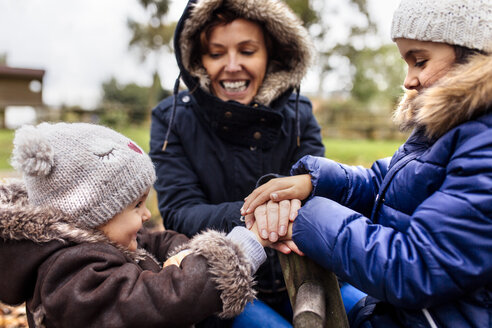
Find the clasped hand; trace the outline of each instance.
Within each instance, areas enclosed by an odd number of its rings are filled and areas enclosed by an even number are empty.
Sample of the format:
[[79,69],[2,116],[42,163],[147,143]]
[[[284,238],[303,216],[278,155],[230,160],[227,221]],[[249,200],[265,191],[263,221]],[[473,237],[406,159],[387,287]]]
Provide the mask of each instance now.
[[276,249],[281,252],[287,254],[293,251],[298,254],[303,255],[292,240],[292,224],[297,216],[297,213],[301,206],[301,200],[305,199],[311,194],[312,190],[311,176],[308,174],[273,179],[256,189],[249,195],[245,198],[245,202],[240,212],[244,216],[246,227],[256,233],[258,237],[264,241],[269,241],[269,246]]

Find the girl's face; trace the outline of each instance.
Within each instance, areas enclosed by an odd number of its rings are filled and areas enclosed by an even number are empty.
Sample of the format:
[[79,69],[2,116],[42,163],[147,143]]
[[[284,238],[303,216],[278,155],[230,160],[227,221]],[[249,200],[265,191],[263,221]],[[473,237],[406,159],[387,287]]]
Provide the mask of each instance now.
[[397,46],[402,57],[408,65],[408,69],[404,84],[405,88],[420,91],[431,86],[447,73],[453,67],[456,58],[454,48],[448,44],[413,40],[402,38],[396,39]]
[[150,211],[146,208],[146,200],[148,196],[148,191],[139,199],[131,204],[120,213],[116,214],[112,219],[103,225],[99,226],[98,229],[102,231],[110,240],[127,248],[132,251],[137,250],[137,233],[142,227],[142,223],[150,219],[151,215]]
[[202,57],[202,63],[211,79],[211,86],[213,94],[224,101],[233,100],[243,104],[248,104],[252,101],[263,81],[266,71],[268,56],[264,37],[262,29],[257,23],[239,18],[226,25],[220,25],[213,28],[210,34],[208,51]]

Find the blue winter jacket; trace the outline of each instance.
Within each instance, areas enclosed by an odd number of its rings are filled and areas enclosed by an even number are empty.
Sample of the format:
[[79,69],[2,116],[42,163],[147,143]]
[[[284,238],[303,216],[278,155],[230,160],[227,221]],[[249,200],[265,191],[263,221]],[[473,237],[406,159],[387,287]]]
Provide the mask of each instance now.
[[378,160],[370,169],[339,164],[328,159],[306,156],[293,167],[292,174],[311,173],[314,193],[301,209],[293,227],[293,240],[305,254],[372,297],[372,301],[364,300],[360,303],[351,326],[370,327],[433,327],[492,327],[492,81],[492,59],[484,55],[450,73],[436,86],[419,95],[413,93],[403,101],[397,114],[404,117],[403,122],[416,129],[391,159]]

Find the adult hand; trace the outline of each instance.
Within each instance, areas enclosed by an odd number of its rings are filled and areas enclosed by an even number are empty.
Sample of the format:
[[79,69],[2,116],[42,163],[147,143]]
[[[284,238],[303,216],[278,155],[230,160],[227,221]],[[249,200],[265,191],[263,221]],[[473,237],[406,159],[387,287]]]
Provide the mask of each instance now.
[[266,203],[259,206],[255,209],[254,214],[249,214],[245,216],[245,223],[247,228],[250,229],[256,221],[259,236],[263,239],[268,239],[273,243],[278,241],[278,239],[287,235],[289,223],[295,220],[298,211],[301,206],[301,201],[297,199],[291,200],[283,200],[279,202],[271,201],[271,200]]
[[311,176],[307,174],[293,176],[273,179],[257,188],[249,195],[245,198],[245,202],[241,209],[241,215],[245,216],[254,212],[256,208],[270,200],[278,202],[285,200],[293,199],[304,200],[311,194],[312,190]]
[[304,257],[304,252],[300,251],[296,244],[292,240],[292,226],[293,226],[292,222],[289,222],[286,235],[281,237],[279,241],[272,243],[270,240],[261,238],[259,234],[258,226],[256,222],[254,222],[250,230],[255,233],[257,239],[263,247],[270,247],[275,249],[285,254],[289,254],[293,251],[299,255]]
[[163,267],[164,268],[171,265],[175,265],[179,267],[182,261],[187,255],[191,254],[191,250],[183,250],[173,256],[169,258],[164,262]]

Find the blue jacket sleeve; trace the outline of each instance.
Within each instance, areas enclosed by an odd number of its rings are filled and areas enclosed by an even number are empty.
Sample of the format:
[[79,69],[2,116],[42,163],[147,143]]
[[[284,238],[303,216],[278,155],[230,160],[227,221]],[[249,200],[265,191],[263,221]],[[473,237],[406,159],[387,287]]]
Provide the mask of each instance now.
[[304,157],[294,165],[291,171],[292,175],[309,173],[312,178],[313,190],[312,195],[326,197],[361,213],[367,216],[371,213],[375,198],[378,192],[382,181],[388,169],[390,158],[381,159],[375,162],[370,169],[359,166],[352,166],[341,164],[326,158],[311,156],[309,155]]
[[330,199],[318,197],[311,198],[301,209],[293,227],[293,240],[304,253],[345,280],[372,296],[404,308],[422,308],[447,302],[451,299],[458,299],[478,287],[492,284],[492,239],[490,235],[492,224],[492,169],[490,163],[492,144],[485,135],[478,135],[457,149],[447,167],[447,174],[441,187],[418,206],[410,218],[408,228],[404,231],[372,222],[369,218]]
[[228,232],[238,225],[245,225],[240,220],[240,209],[243,203],[242,201],[228,202],[217,204],[210,204],[202,190],[195,172],[180,142],[178,135],[171,131],[165,152],[161,151],[168,127],[168,117],[156,114],[155,109],[152,114],[150,149],[150,154],[156,170],[157,180],[154,187],[158,195],[158,206],[166,228],[178,231],[190,237],[207,228]]

